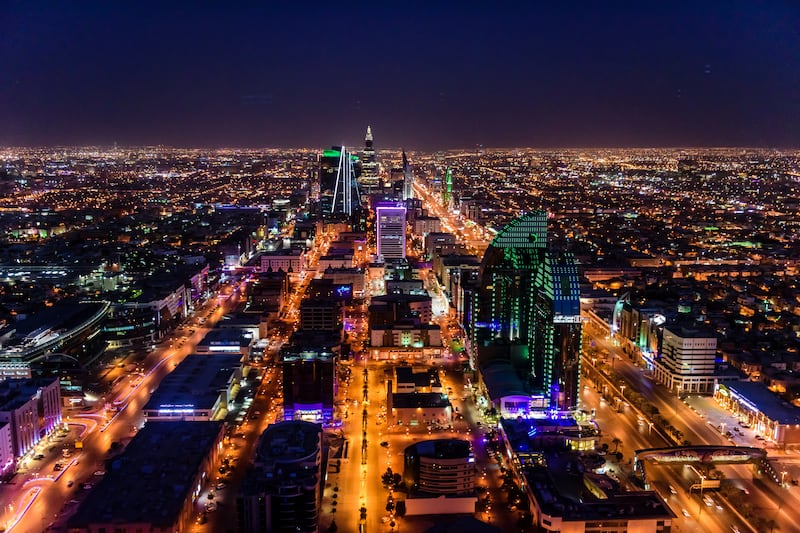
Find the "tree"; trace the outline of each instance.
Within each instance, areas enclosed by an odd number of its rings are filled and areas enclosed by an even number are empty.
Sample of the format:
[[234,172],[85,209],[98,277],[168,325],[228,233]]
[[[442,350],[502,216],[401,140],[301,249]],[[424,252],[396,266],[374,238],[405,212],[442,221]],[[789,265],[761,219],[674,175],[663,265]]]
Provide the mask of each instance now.
[[392,485],[394,478],[394,474],[391,468],[392,467],[388,467],[386,471],[382,476],[381,478],[383,485]]
[[619,437],[614,437],[611,442],[614,446],[614,453],[616,453],[618,451],[619,445],[623,444],[622,443],[621,439],[617,438]]

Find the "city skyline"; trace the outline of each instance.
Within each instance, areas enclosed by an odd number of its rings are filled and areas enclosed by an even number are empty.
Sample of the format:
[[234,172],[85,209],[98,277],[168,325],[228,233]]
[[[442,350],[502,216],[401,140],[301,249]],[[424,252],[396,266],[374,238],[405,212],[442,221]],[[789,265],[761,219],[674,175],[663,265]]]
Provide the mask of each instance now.
[[209,147],[326,146],[334,142],[361,147],[365,125],[374,127],[377,148],[437,149],[487,147],[644,147],[719,146],[796,147],[800,143],[798,98],[800,45],[796,28],[798,8],[787,3],[760,5],[751,3],[671,4],[667,7],[616,5],[608,9],[577,1],[566,6],[514,5],[495,7],[444,2],[433,6],[404,6],[349,3],[343,6],[275,6],[220,8],[176,4],[156,10],[95,4],[82,8],[15,3],[5,7],[6,30],[0,40],[0,63],[4,64],[0,114],[5,117],[0,146],[153,145]]

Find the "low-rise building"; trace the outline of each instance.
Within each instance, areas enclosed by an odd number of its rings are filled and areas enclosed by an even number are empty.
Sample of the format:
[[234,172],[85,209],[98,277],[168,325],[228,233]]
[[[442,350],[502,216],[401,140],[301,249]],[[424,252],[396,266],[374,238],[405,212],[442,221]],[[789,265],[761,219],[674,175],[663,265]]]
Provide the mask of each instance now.
[[59,378],[25,378],[0,380],[0,422],[10,424],[11,446],[14,458],[18,460],[31,450],[42,438],[55,429],[62,420],[62,405]]
[[664,533],[670,531],[674,514],[657,493],[652,491],[625,491],[615,480],[575,466],[582,463],[582,454],[578,452],[564,452],[563,442],[549,441],[541,433],[558,433],[561,419],[550,422],[538,420],[512,420],[504,419],[499,427],[499,434],[507,453],[515,458],[510,462],[512,475],[527,497],[533,524],[540,531],[580,533],[592,531],[615,533],[633,532]]
[[449,401],[447,395],[435,392],[426,393],[422,392],[400,393],[394,392],[390,389],[387,396],[387,421],[392,425],[413,430],[426,430],[431,426],[437,425],[441,427],[449,426],[452,421],[452,406]]
[[148,423],[135,435],[122,454],[113,461],[105,476],[80,505],[76,513],[68,521],[69,531],[75,533],[99,533],[117,531],[157,531],[165,533],[180,533],[190,530],[196,503],[204,483],[213,473],[217,466],[224,435],[223,422],[162,421]]
[[255,341],[255,335],[247,328],[216,328],[209,331],[197,345],[195,349],[197,354],[238,354],[243,361],[249,360],[253,345]]
[[800,408],[783,401],[764,384],[755,382],[743,381],[720,384],[716,387],[714,397],[721,405],[739,418],[742,424],[753,427],[754,431],[768,440],[780,446],[795,445],[800,444]]
[[369,351],[371,359],[392,360],[428,360],[442,356],[442,344],[440,326],[436,324],[421,324],[410,321],[404,321],[391,325],[376,325],[370,329],[370,346]]
[[172,420],[207,421],[221,420],[226,416],[230,404],[238,392],[242,378],[242,366],[240,358],[237,354],[218,354],[189,355],[169,374],[165,377],[142,409],[147,420]]

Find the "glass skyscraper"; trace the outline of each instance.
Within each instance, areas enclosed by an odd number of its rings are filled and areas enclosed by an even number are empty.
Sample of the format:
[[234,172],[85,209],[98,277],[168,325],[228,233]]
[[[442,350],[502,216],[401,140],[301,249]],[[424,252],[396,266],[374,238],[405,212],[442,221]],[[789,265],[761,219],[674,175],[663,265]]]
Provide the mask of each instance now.
[[572,254],[553,252],[547,246],[547,215],[543,212],[532,212],[514,220],[502,229],[489,246],[482,261],[477,299],[475,340],[480,364],[499,358],[510,359],[531,394],[533,408],[567,411],[577,408],[578,400],[581,345],[580,290],[576,265]]

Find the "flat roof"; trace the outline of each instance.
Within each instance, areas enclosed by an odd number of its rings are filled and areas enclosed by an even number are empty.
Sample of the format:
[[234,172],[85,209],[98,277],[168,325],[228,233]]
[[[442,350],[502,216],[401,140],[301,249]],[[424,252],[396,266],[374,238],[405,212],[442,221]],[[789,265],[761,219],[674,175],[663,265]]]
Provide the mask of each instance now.
[[179,520],[182,507],[195,488],[194,483],[204,460],[211,452],[222,436],[223,422],[152,421],[146,424],[134,437],[121,455],[113,461],[105,476],[80,505],[77,512],[68,522],[69,527],[86,527],[95,523],[124,524],[130,523],[149,524],[161,528],[171,527]]
[[[523,469],[525,477],[539,505],[547,515],[560,517],[564,521],[603,520],[632,520],[654,518],[670,519],[674,516],[659,495],[653,491],[609,492],[606,499],[599,499],[586,488],[583,475],[578,468],[567,469],[567,464],[578,462],[583,454],[576,452],[555,452],[542,452],[544,463],[534,462],[526,463]],[[530,440],[536,436],[534,429],[544,429],[549,432],[574,431],[578,426],[576,421],[567,418],[550,420],[502,420],[502,426],[511,447],[516,451],[534,451]],[[597,481],[596,476],[592,476],[593,481]]]
[[36,395],[39,390],[48,386],[52,385],[54,381],[58,381],[58,378],[51,378],[38,377],[36,378],[11,378],[0,380],[0,411],[12,411],[19,408],[27,403]]
[[504,360],[496,360],[488,362],[480,368],[482,378],[486,386],[490,399],[494,401],[507,396],[530,396],[523,383],[517,374],[511,362]]
[[434,439],[421,441],[406,447],[404,452],[407,454],[414,451],[421,457],[446,459],[467,458],[470,456],[470,442],[461,439],[449,438],[447,439]]
[[258,447],[257,453],[260,460],[271,462],[294,462],[314,454],[320,451],[320,436],[322,432],[321,425],[316,423],[300,420],[285,421],[269,425],[262,435]]
[[144,406],[144,410],[157,410],[166,406],[187,406],[191,405],[194,410],[201,409],[212,409],[218,400],[222,391],[226,390],[231,379],[241,366],[241,354],[193,354],[188,356],[169,374],[165,377]]
[[446,394],[431,392],[432,393],[414,392],[409,393],[392,393],[392,404],[393,408],[415,408],[419,407],[426,408],[441,408],[451,406]]
[[800,409],[788,403],[783,401],[775,394],[768,389],[765,384],[758,382],[740,381],[742,382],[729,382],[722,385],[728,389],[733,393],[744,399],[769,419],[784,425],[795,424],[800,424]]
[[198,346],[208,346],[225,344],[230,345],[248,346],[253,338],[252,332],[246,328],[228,327],[211,329],[198,344]]

